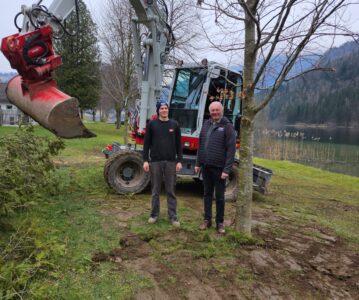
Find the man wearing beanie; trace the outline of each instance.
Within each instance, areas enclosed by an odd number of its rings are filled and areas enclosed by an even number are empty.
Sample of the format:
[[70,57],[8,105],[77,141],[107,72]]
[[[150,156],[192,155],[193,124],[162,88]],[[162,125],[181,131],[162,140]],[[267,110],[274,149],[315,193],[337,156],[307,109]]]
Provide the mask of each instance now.
[[168,103],[162,100],[156,104],[156,109],[158,118],[149,122],[147,126],[144,140],[143,155],[144,162],[143,166],[144,172],[150,172],[152,196],[152,207],[150,216],[148,223],[152,224],[157,222],[160,211],[160,201],[159,196],[161,189],[162,181],[164,181],[165,188],[167,196],[168,216],[172,225],[176,227],[180,226],[177,216],[176,210],[177,204],[175,193],[176,177],[176,172],[178,172],[183,168],[181,163],[182,157],[181,134],[178,123],[174,120],[168,118],[169,111],[168,107]]

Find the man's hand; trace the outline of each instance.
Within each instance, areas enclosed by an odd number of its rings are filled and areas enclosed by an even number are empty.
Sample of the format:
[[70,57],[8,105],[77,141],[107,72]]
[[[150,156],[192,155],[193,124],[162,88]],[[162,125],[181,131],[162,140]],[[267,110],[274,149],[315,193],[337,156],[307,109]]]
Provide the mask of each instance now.
[[145,173],[149,172],[150,167],[148,162],[146,160],[143,165],[143,168],[144,172],[147,172]]
[[224,180],[227,179],[229,175],[227,173],[223,172],[222,171],[221,178],[222,179]]
[[176,172],[180,172],[182,169],[182,165],[179,161],[176,165]]
[[202,167],[197,166],[196,165],[194,169],[196,174],[198,174],[200,172],[201,168]]

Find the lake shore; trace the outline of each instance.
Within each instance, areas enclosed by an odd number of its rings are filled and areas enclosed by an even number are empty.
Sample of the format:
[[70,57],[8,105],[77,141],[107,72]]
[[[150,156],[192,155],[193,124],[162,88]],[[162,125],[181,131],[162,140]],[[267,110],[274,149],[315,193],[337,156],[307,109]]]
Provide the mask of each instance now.
[[293,124],[285,124],[284,127],[298,128],[299,129],[311,128],[316,129],[314,128],[325,129],[344,129],[355,130],[359,130],[359,126],[356,124],[350,125],[352,126],[337,125],[334,123],[316,124],[300,123],[297,123]]

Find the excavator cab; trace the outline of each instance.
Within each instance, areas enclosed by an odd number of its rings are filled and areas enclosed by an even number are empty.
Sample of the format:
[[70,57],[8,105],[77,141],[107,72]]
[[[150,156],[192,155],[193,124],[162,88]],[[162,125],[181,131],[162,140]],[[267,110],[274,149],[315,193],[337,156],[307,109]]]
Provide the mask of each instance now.
[[224,115],[233,123],[238,132],[239,130],[238,122],[241,111],[241,103],[240,96],[242,85],[242,77],[240,73],[228,69],[216,63],[210,63],[206,66],[185,66],[176,69],[173,84],[170,93],[170,117],[179,122],[184,143],[184,150],[193,151],[197,150],[198,144],[198,138],[203,122],[210,117],[209,112],[209,106],[211,102],[216,101],[221,102],[224,108]]

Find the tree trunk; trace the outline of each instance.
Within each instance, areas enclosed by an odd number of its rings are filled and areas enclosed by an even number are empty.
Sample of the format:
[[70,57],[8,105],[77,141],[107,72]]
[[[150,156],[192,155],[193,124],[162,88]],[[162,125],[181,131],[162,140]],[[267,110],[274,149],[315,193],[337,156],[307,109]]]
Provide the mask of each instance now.
[[128,121],[127,112],[125,116],[124,127],[124,144],[126,144],[127,146],[128,142]]
[[128,103],[129,95],[128,97],[129,92],[129,88],[130,84],[129,82],[126,86],[127,96],[125,97],[125,101],[123,109],[125,111],[124,126],[125,128],[123,132],[123,139],[126,146],[128,143]]
[[121,109],[117,108],[116,109],[116,129],[120,129],[121,125],[121,115],[120,117],[121,113]]
[[237,199],[236,220],[235,225],[235,229],[248,235],[251,235],[252,206],[253,180],[253,161],[252,163],[253,155],[253,123],[249,118],[242,117],[241,122],[241,144],[239,152],[240,157],[239,174],[237,181],[239,188],[239,194]]
[[127,96],[125,101],[124,112],[125,110],[124,123],[124,142],[127,146],[128,142],[128,101],[129,97]]
[[[253,156],[253,123],[254,115],[253,111],[254,103],[254,87],[253,83],[255,70],[256,58],[255,23],[249,14],[246,12],[245,21],[245,44],[244,57],[243,80],[242,106],[241,131],[241,143],[239,153],[240,162],[239,171],[239,191],[237,199],[235,229],[250,236],[251,234],[252,202],[253,184],[253,172],[252,168],[253,164],[252,160]],[[254,15],[256,0],[248,0],[247,5]]]

